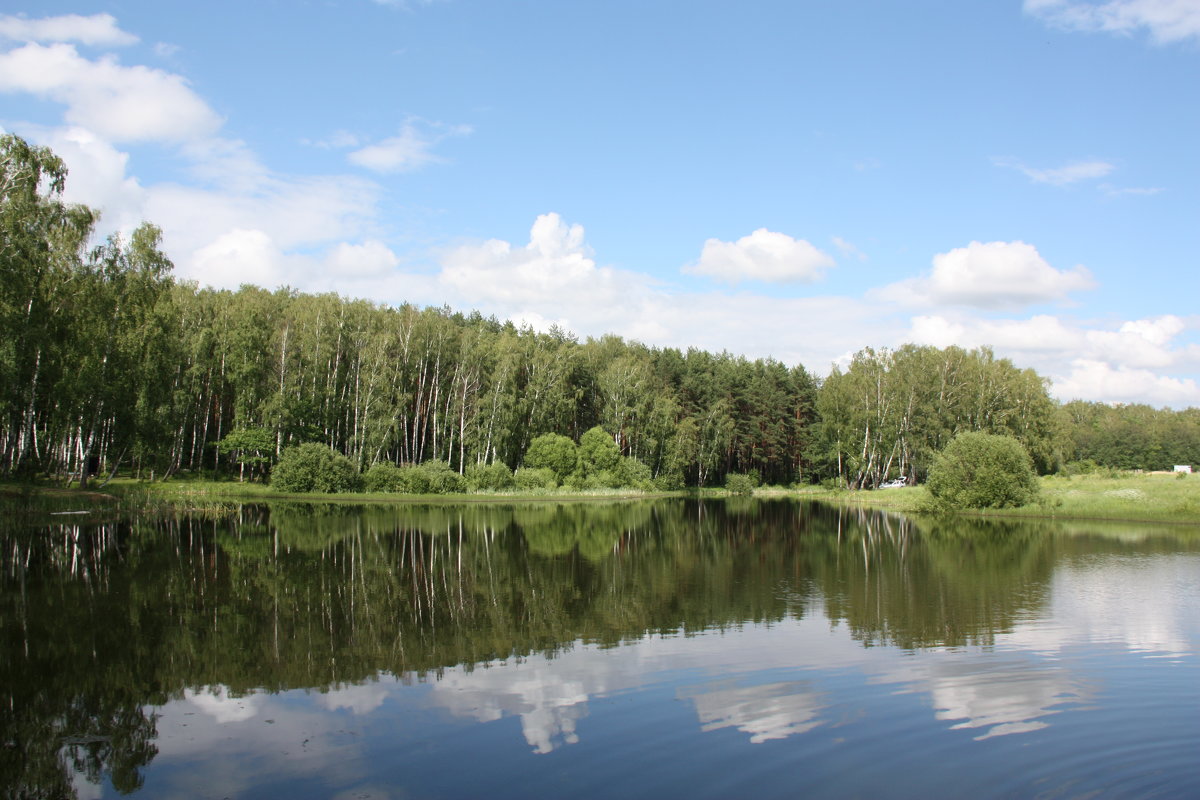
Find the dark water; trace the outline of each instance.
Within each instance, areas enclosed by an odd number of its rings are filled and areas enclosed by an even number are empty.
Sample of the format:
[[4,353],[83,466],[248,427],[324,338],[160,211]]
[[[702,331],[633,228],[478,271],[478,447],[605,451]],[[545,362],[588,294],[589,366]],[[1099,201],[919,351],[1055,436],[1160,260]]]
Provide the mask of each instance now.
[[319,798],[523,797],[1197,797],[1200,792],[1200,537],[1186,528],[924,521],[782,501],[416,507],[244,507],[239,513],[88,525],[75,516],[48,526],[9,524],[0,537],[0,783],[6,797]]

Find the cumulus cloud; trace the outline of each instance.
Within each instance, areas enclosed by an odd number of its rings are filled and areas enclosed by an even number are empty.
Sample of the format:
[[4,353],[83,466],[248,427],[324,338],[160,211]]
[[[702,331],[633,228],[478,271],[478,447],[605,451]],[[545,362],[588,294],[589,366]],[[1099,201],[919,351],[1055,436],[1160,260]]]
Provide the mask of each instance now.
[[954,345],[970,348],[987,345],[1024,368],[1029,366],[1051,379],[1053,394],[1063,400],[1082,399],[1110,402],[1144,402],[1175,407],[1200,405],[1200,391],[1193,379],[1174,377],[1163,373],[1191,371],[1200,360],[1200,347],[1181,341],[1189,326],[1185,319],[1172,315],[1129,321],[1105,328],[1073,322],[1048,315],[1039,315],[1026,319],[980,319],[968,316],[927,315],[914,317],[906,340],[938,347]]
[[103,211],[102,221],[106,229],[128,233],[144,219],[141,210],[146,198],[146,191],[135,177],[128,175],[129,155],[85,128],[74,126],[55,129],[27,128],[24,133],[33,134],[31,138],[49,147],[66,162],[70,170],[64,193],[66,202],[83,204]]
[[395,270],[400,262],[395,253],[383,243],[377,240],[369,240],[360,244],[338,243],[326,258],[326,265],[338,275],[349,278],[366,278],[385,275]]
[[1014,169],[1022,173],[1036,183],[1041,183],[1057,186],[1065,186],[1082,181],[1101,178],[1112,172],[1115,167],[1110,163],[1097,160],[1072,162],[1056,168],[1039,168],[1031,167],[1015,159],[1007,158],[997,158],[992,161],[998,166]]
[[[353,151],[347,157],[352,163],[377,172],[387,173],[409,171],[431,163],[444,160],[432,152],[432,148],[450,136],[462,136],[471,133],[471,128],[465,125],[449,126],[436,123],[421,123],[410,118],[401,128],[399,135],[382,140]],[[336,134],[330,145],[353,146],[357,143],[357,138],[343,131]]]
[[139,41],[138,37],[120,29],[114,17],[108,14],[98,14],[87,16],[73,14],[31,20],[21,16],[6,15],[0,17],[0,37],[23,42],[73,42],[94,46],[128,46]]
[[826,269],[834,265],[834,259],[805,240],[797,240],[787,235],[762,228],[731,243],[712,238],[705,241],[699,261],[682,269],[687,274],[704,275],[733,284],[746,280],[757,280],[769,282],[812,282],[818,280]]
[[756,744],[805,733],[821,725],[826,721],[822,716],[829,699],[805,682],[779,682],[749,686],[726,687],[690,693],[703,731],[707,732],[729,727],[751,734],[750,741]]
[[243,284],[253,284],[269,288],[275,288],[284,283],[283,255],[269,235],[262,231],[236,228],[218,237],[210,244],[195,252],[190,270],[191,276],[203,284],[220,288],[234,288]]
[[452,249],[442,255],[438,300],[543,329],[554,323],[579,335],[596,336],[612,332],[656,346],[735,351],[751,357],[767,357],[823,368],[846,353],[876,341],[895,341],[905,330],[899,319],[880,313],[879,305],[852,298],[834,297],[780,298],[753,292],[690,292],[656,282],[649,275],[598,265],[586,243],[583,226],[566,223],[557,213],[541,214],[531,228],[529,244],[520,246],[496,239]]
[[111,142],[157,141],[176,142],[202,138],[212,134],[221,126],[222,120],[187,84],[181,76],[143,66],[122,66],[110,55],[93,60],[82,57],[73,45],[29,43],[0,55],[0,92],[25,92],[65,105],[65,119],[69,124],[86,128]]
[[228,687],[221,685],[199,687],[195,690],[185,688],[184,699],[203,712],[211,717],[219,724],[224,724],[247,721],[259,714],[265,701],[262,695],[250,694],[239,697],[231,695]]
[[1068,374],[1053,378],[1054,393],[1062,400],[1079,399],[1111,403],[1122,402],[1130,403],[1139,402],[1180,408],[1200,406],[1200,386],[1195,379],[1167,376],[1152,371],[1085,359],[1074,360]]
[[1156,42],[1164,44],[1191,39],[1200,39],[1200,6],[1192,0],[1060,0],[1025,0],[1024,7],[1026,12],[1054,26],[1069,30],[1127,35],[1146,30]]
[[983,243],[977,242],[934,256],[932,271],[929,275],[892,284],[872,293],[876,298],[908,305],[956,305],[987,309],[1018,309],[1033,304],[1064,300],[1071,292],[1094,288],[1094,282],[1089,271],[1081,265],[1068,270],[1056,270],[1047,263],[1033,246],[1020,241]]
[[441,281],[467,301],[506,306],[513,313],[542,311],[554,307],[577,307],[589,304],[616,303],[626,291],[636,291],[636,287],[624,283],[615,269],[597,266],[584,242],[584,228],[579,224],[567,225],[556,212],[538,216],[531,229],[529,244],[515,247],[506,241],[493,239],[478,245],[465,245],[448,252],[442,260]]

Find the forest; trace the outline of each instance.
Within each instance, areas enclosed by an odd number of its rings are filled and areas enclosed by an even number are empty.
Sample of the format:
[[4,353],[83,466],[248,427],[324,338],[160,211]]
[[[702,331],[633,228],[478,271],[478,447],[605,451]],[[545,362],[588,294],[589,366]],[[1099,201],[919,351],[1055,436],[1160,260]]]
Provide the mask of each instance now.
[[1173,464],[1200,464],[1200,411],[1054,401],[1045,378],[994,355],[991,350],[915,346],[862,351],[824,378],[769,358],[752,360],[735,354],[650,347],[612,335],[584,340],[558,328],[542,331],[447,308],[396,307],[343,296],[244,286],[233,292],[175,280],[157,228],[146,222],[129,235],[94,244],[96,211],[62,201],[67,167],[55,154],[8,133],[0,141],[0,475],[9,479],[49,478],[86,485],[90,476],[123,472],[154,480],[185,473],[261,476],[286,449],[306,442],[327,445],[365,473],[374,465],[439,464],[458,474],[482,465],[524,466],[533,441],[550,434],[578,442],[599,426],[637,473],[658,489],[718,485],[730,474],[745,474],[771,486],[830,481],[859,489],[893,479],[922,480],[935,453],[960,431],[1000,432],[1020,440],[1042,473],[1071,468],[1170,469]]

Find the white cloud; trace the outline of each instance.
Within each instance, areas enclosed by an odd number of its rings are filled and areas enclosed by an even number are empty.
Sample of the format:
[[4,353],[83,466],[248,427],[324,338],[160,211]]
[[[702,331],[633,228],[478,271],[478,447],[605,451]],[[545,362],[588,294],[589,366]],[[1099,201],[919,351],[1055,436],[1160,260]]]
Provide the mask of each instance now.
[[1060,167],[1043,169],[1031,167],[1014,159],[998,158],[992,160],[995,165],[1014,169],[1024,174],[1034,182],[1058,186],[1065,186],[1081,181],[1101,178],[1112,172],[1115,167],[1110,163],[1096,160],[1071,162]]
[[751,734],[750,741],[756,744],[808,732],[826,722],[821,715],[829,700],[805,682],[780,682],[750,686],[738,686],[690,692],[703,732],[729,727]]
[[798,240],[786,235],[761,228],[735,242],[725,242],[711,237],[705,242],[699,261],[683,268],[684,273],[709,276],[733,284],[746,280],[759,280],[769,282],[812,282],[818,280],[826,269],[834,265],[834,259],[805,240]]
[[189,262],[193,252],[236,229],[260,230],[283,250],[315,247],[356,238],[372,225],[379,189],[373,183],[343,176],[292,177],[264,174],[238,185],[207,188],[166,184],[149,187],[143,213],[162,227],[171,254],[181,274],[192,278]]
[[567,225],[556,212],[538,216],[531,229],[529,245],[516,247],[505,241],[493,239],[478,245],[465,245],[448,252],[442,260],[441,281],[468,302],[506,308],[510,314],[538,312],[554,308],[580,309],[587,305],[616,303],[628,291],[637,291],[637,287],[624,282],[616,270],[597,266],[584,242],[584,228],[580,225]]
[[957,305],[988,309],[1013,309],[1039,303],[1064,300],[1069,293],[1095,287],[1090,272],[1081,265],[1069,270],[1056,270],[1045,261],[1033,246],[1019,241],[1009,242],[971,243],[966,247],[935,255],[931,275],[889,285],[870,293],[874,297],[907,305]]
[[755,292],[688,292],[657,283],[649,275],[597,265],[585,241],[584,227],[565,223],[557,213],[539,215],[531,230],[529,244],[519,247],[498,239],[452,249],[441,257],[440,289],[431,301],[475,309],[543,330],[553,323],[584,337],[615,333],[655,346],[703,348],[715,352],[729,350],[752,357],[772,356],[788,363],[800,363],[822,369],[846,352],[880,341],[894,341],[904,330],[902,323],[891,315],[880,313],[879,305],[844,297],[777,298]]
[[51,148],[69,166],[69,178],[65,184],[64,198],[67,202],[78,203],[102,210],[101,224],[105,230],[128,233],[143,221],[142,207],[145,202],[146,192],[137,179],[127,174],[129,155],[102,139],[86,128],[68,127],[56,129],[32,129],[36,139]]
[[220,117],[190,88],[181,76],[142,66],[123,67],[110,55],[94,61],[81,57],[73,46],[68,44],[43,45],[31,43],[0,54],[0,92],[26,92],[66,105],[65,120],[72,125],[83,127],[112,142],[152,141],[178,142],[203,138],[215,132],[222,124]]
[[253,284],[273,290],[286,282],[283,266],[284,256],[269,236],[261,230],[235,229],[219,237],[210,244],[196,251],[193,257],[189,276],[203,284],[219,288],[235,288],[243,284]]
[[128,46],[139,41],[138,37],[120,29],[114,17],[108,14],[98,14],[90,16],[72,14],[31,20],[21,16],[7,15],[0,17],[0,38],[26,42],[69,42],[73,41],[92,46]]
[[386,275],[395,270],[399,264],[399,259],[393,251],[380,241],[369,240],[360,244],[351,244],[343,242],[336,245],[326,258],[327,267],[340,277],[353,278],[367,278]]
[[1052,25],[1066,29],[1088,32],[1104,32],[1127,35],[1146,29],[1155,41],[1163,44],[1190,39],[1200,39],[1200,5],[1194,0],[1102,0],[1098,2],[1083,0],[1025,0],[1024,7],[1026,12]]
[[1110,402],[1140,402],[1177,407],[1200,405],[1200,392],[1194,379],[1167,375],[1163,371],[1184,372],[1195,368],[1200,359],[1200,348],[1178,341],[1190,327],[1184,319],[1171,315],[1122,323],[1112,328],[1091,327],[1044,314],[1021,320],[988,320],[965,316],[928,315],[915,317],[906,340],[941,347],[956,345],[969,348],[985,345],[993,346],[998,355],[1011,358],[1018,366],[1032,368],[1052,380],[1052,393],[1061,400],[1082,399]]
[[230,696],[228,687],[221,685],[201,687],[197,690],[185,689],[183,698],[201,711],[210,716],[219,724],[225,724],[233,722],[243,722],[257,716],[266,699],[260,694],[251,694],[240,697]]
[[1200,384],[1192,378],[1179,378],[1158,374],[1150,370],[1119,366],[1095,360],[1079,359],[1074,361],[1068,375],[1053,378],[1054,394],[1064,400],[1079,399],[1113,403],[1120,402],[1131,403],[1138,402],[1177,408],[1200,407]]
[[[404,123],[398,136],[391,137],[351,152],[347,157],[353,163],[371,170],[385,173],[409,171],[431,163],[444,161],[432,152],[432,148],[448,137],[468,135],[472,129],[466,125],[452,126],[437,124],[419,124],[418,120],[410,119]],[[355,146],[357,138],[340,131],[331,142],[331,146]]]
[[318,705],[330,711],[346,709],[357,715],[366,715],[378,709],[389,697],[390,691],[387,686],[377,681],[361,684],[342,685],[321,693],[317,700]]

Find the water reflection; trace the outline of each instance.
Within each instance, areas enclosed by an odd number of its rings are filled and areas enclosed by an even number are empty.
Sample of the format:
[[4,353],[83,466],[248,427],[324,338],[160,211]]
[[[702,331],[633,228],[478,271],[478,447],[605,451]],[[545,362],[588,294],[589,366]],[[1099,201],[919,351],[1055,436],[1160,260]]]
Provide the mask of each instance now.
[[825,707],[824,693],[815,690],[809,683],[793,681],[749,686],[711,686],[691,695],[702,730],[706,732],[730,726],[749,734],[751,743],[759,743],[806,732],[826,722],[819,716]]
[[329,785],[373,780],[365,749],[368,720],[421,721],[431,729],[454,720],[492,726],[514,720],[529,752],[544,757],[620,724],[607,705],[636,696],[669,699],[656,713],[663,728],[678,731],[681,703],[702,737],[734,735],[755,746],[821,736],[844,738],[860,726],[912,714],[914,701],[941,730],[961,731],[977,742],[1044,731],[1065,711],[1097,702],[1098,682],[1075,663],[1084,651],[1112,647],[1177,661],[1193,655],[1200,616],[1200,541],[1187,532],[1149,538],[1015,522],[917,522],[896,516],[787,502],[671,502],[341,508],[293,504],[241,508],[236,514],[160,518],[90,526],[74,524],[3,531],[0,681],[5,728],[0,768],[11,796],[95,796],[98,786],[136,792],[153,763],[193,766],[221,755],[232,795],[270,775],[321,774]]

